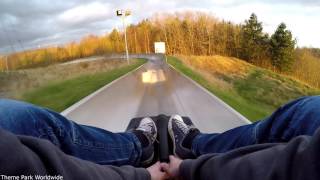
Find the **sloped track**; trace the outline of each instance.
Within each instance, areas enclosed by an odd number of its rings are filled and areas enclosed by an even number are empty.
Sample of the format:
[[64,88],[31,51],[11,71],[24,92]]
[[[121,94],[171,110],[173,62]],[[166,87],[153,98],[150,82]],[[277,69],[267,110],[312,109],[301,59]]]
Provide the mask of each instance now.
[[120,132],[125,130],[130,120],[135,117],[152,116],[163,114],[169,115],[174,114],[178,114],[190,117],[196,126],[203,132],[221,132],[237,126],[249,123],[249,121],[220,100],[209,93],[203,88],[165,63],[165,58],[161,55],[136,55],[133,57],[145,58],[149,61],[144,65],[106,86],[67,109],[62,114],[75,121],[82,124],[91,125],[106,129],[115,132]]

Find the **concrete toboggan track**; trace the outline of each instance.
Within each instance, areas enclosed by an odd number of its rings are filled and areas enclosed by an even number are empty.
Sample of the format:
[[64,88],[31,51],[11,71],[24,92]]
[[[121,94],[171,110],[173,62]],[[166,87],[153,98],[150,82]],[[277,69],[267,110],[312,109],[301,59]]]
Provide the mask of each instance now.
[[165,59],[163,55],[135,55],[134,57],[144,58],[149,59],[147,63],[135,70],[109,84],[60,113],[81,124],[90,125],[106,129],[115,132],[120,132],[125,130],[130,120],[135,117],[150,116],[155,116],[161,114],[169,115],[174,114],[178,114],[190,117],[195,125],[203,132],[221,132],[237,126],[249,123],[249,121],[219,99],[194,82],[165,63]]

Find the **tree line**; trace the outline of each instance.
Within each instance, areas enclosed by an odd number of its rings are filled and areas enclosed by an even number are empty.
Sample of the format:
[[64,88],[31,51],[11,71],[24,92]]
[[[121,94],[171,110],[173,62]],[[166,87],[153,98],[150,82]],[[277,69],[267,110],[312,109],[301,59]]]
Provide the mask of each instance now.
[[[157,41],[162,41],[166,42],[166,48],[169,55],[181,54],[186,55],[219,55],[236,57],[259,66],[268,67],[276,71],[288,73],[294,71],[295,66],[297,59],[295,56],[297,50],[296,46],[296,42],[291,32],[283,22],[278,26],[274,33],[270,35],[264,32],[262,22],[260,22],[254,13],[242,24],[237,24],[227,21],[219,19],[209,13],[187,11],[187,12],[168,14],[156,14],[151,18],[143,20],[137,24],[129,25],[127,29],[128,37],[128,45],[130,53],[153,53],[153,43]],[[101,37],[91,35],[84,38],[78,43],[71,43],[67,45],[14,53],[9,56],[9,69],[19,69],[46,65],[94,55],[99,55],[124,52],[124,34],[120,31],[115,29]],[[6,68],[3,59],[0,63],[0,69]],[[313,54],[319,53],[318,49],[313,49]]]

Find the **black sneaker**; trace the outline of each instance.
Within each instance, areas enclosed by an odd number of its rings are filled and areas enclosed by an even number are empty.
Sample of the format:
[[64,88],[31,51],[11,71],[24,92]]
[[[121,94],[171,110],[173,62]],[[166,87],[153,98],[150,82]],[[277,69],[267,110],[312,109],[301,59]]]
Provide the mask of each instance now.
[[199,130],[193,126],[188,126],[183,120],[181,116],[177,115],[172,115],[170,118],[168,125],[168,130],[170,135],[173,142],[173,149],[174,155],[175,155],[183,159],[193,158],[195,157],[191,150],[191,148],[192,142],[195,136],[199,134]]
[[141,143],[142,149],[141,165],[143,166],[147,165],[152,162],[152,161],[154,157],[154,145],[153,145],[156,139],[157,135],[157,130],[155,122],[150,118],[148,117],[146,117],[141,120],[139,125],[133,132],[138,138]]

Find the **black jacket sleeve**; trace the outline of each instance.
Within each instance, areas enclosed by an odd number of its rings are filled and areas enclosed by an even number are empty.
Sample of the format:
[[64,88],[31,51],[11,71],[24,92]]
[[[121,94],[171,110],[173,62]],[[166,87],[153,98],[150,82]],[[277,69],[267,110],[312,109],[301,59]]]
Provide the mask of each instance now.
[[299,136],[287,143],[253,145],[234,150],[223,154],[210,154],[201,156],[197,159],[193,160],[187,160],[183,161],[180,167],[180,173],[183,179],[203,179],[207,180],[211,179],[218,180],[222,179],[225,180],[275,180],[279,179],[284,180],[305,180],[320,179],[320,130],[318,129],[314,136]]
[[151,179],[150,175],[144,168],[135,168],[131,166],[113,167],[115,166],[105,166],[96,164],[67,155],[58,149],[58,148],[48,141],[26,136],[17,136],[2,129],[0,129],[0,175],[12,176],[31,175],[33,176],[38,175],[62,176],[63,180],[78,180],[83,179],[87,180],[124,179]]

